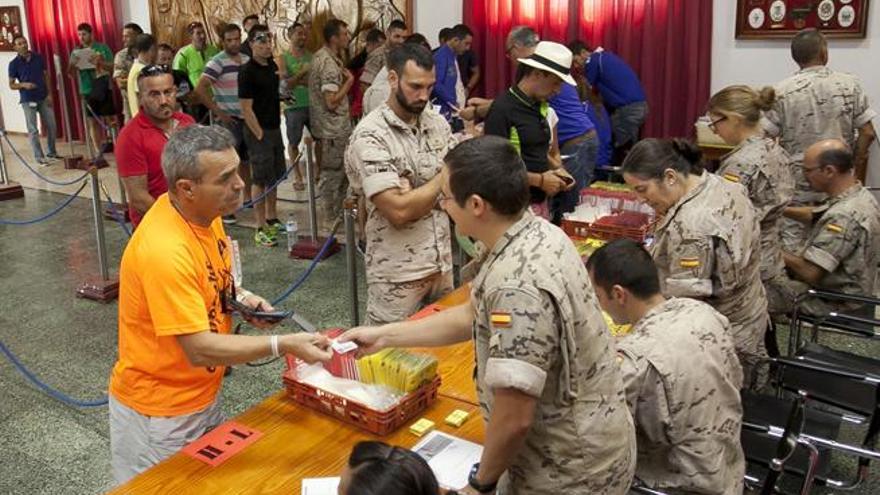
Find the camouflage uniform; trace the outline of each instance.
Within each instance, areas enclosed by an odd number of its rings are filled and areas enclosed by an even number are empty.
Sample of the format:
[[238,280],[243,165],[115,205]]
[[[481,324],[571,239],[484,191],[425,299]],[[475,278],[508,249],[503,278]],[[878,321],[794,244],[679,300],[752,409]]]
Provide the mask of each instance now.
[[441,116],[428,107],[413,126],[402,121],[386,103],[362,119],[353,133],[345,158],[345,169],[354,194],[366,198],[367,216],[365,231],[367,242],[365,261],[368,291],[367,320],[373,325],[402,320],[416,312],[423,301],[436,299],[452,289],[452,264],[450,222],[445,212],[436,207],[427,215],[400,228],[394,227],[369,200],[376,194],[399,187],[407,180],[412,188],[422,187],[442,170],[443,158],[455,142],[449,126]]
[[[823,66],[804,68],[776,86],[777,100],[773,109],[766,114],[765,128],[771,137],[779,136],[782,147],[790,154],[793,161],[796,187],[793,204],[804,205],[815,204],[824,200],[824,195],[812,190],[801,172],[801,166],[806,148],[823,139],[840,139],[854,149],[858,129],[873,119],[877,114],[870,106],[868,99],[857,76],[831,70]],[[803,225],[790,219],[783,219],[783,242],[786,250],[797,253],[805,242],[806,231]]]
[[499,494],[624,494],[628,492],[635,466],[635,435],[632,419],[627,409],[619,369],[614,361],[615,349],[584,267],[573,245],[563,232],[544,220],[526,211],[522,218],[509,228],[488,254],[473,285],[472,293],[477,369],[477,388],[484,417],[488,420],[493,412],[493,389],[514,388],[535,398],[537,402],[534,421],[520,450],[499,483]]
[[648,487],[661,490],[675,489],[693,493],[742,495],[745,463],[740,440],[741,421],[743,412],[739,391],[742,385],[742,370],[736,356],[727,319],[705,303],[685,298],[672,298],[652,309],[634,325],[632,332],[618,340],[618,354],[629,406],[636,423],[638,453],[636,475]]
[[696,187],[681,198],[666,214],[657,226],[651,252],[659,271],[662,290],[667,297],[691,297],[704,300],[730,320],[733,340],[745,374],[745,384],[750,385],[754,382],[750,371],[757,361],[767,356],[763,338],[768,325],[767,298],[760,277],[760,233],[759,220],[742,187],[724,180],[712,174],[704,173]]
[[348,98],[343,98],[336,110],[330,110],[325,103],[324,92],[337,92],[343,84],[344,63],[325,46],[314,54],[309,76],[310,129],[314,136],[319,139],[322,153],[320,165],[321,175],[320,192],[322,199],[325,220],[332,221],[338,217],[347,192],[348,186],[343,166],[345,148],[351,133],[351,125]]
[[[127,77],[134,61],[133,53],[128,48],[124,48],[116,53],[114,57],[113,68],[113,79],[115,82],[118,78]],[[120,93],[122,100],[124,117],[126,122],[132,118],[131,111],[128,100],[128,94],[127,87],[128,81],[126,81],[126,86],[119,87]]]
[[381,69],[385,66],[387,53],[388,52],[387,47],[384,45],[377,48],[369,54],[366,61],[360,78],[360,81],[366,84],[373,84],[375,78]]
[[[753,136],[748,138],[722,159],[717,175],[731,182],[744,186],[760,220],[761,236],[761,278],[767,292],[768,302],[779,300],[784,292],[785,278],[785,266],[782,254],[781,235],[779,226],[783,211],[792,198],[794,190],[794,182],[790,158],[784,150],[771,139],[757,136]],[[782,312],[784,308],[771,305],[768,310],[772,313]]]
[[[827,273],[816,287],[852,295],[865,295],[870,296],[874,294],[877,265],[880,260],[880,207],[872,194],[860,184],[856,184],[838,196],[829,199],[827,209],[812,225],[806,247],[799,253],[804,259],[824,269]],[[809,299],[800,308],[810,314],[820,316],[835,310],[845,310],[852,306],[842,305],[832,305],[825,301]],[[790,293],[797,295],[809,287],[801,281],[789,280]],[[791,309],[791,299],[788,303]]]

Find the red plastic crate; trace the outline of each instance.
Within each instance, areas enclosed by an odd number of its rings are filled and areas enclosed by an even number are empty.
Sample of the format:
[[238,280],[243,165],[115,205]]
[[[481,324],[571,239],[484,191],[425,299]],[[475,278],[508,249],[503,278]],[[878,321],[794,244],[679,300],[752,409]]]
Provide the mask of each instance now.
[[603,217],[594,222],[563,219],[561,226],[568,236],[576,239],[594,238],[609,241],[622,238],[627,238],[643,243],[652,229],[652,220],[651,215],[639,210],[641,203],[637,196],[632,192],[620,191],[609,191],[600,189],[586,188],[581,191],[579,203],[595,205],[602,201],[612,201],[611,211],[613,215],[626,215],[636,217],[638,221],[630,222],[626,225],[613,223],[614,218]]
[[436,400],[441,380],[439,374],[435,379],[403,397],[397,405],[386,411],[377,411],[363,404],[299,381],[296,376],[296,361],[293,356],[287,355],[288,368],[283,375],[283,380],[290,398],[301,405],[333,417],[379,436],[384,436],[394,431],[422,413]]

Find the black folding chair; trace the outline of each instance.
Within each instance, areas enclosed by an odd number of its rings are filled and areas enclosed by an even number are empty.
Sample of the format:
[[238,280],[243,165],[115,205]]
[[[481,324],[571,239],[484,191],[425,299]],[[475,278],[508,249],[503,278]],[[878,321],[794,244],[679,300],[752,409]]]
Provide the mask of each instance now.
[[[747,421],[756,414],[772,424],[772,415],[780,415],[780,403],[787,402],[782,396],[784,390],[808,395],[812,406],[806,408],[806,422],[801,438],[816,449],[819,457],[814,465],[809,459],[798,458],[790,464],[792,473],[811,478],[816,484],[838,489],[851,489],[857,487],[867,478],[870,461],[880,459],[880,453],[875,452],[880,424],[880,374],[858,370],[867,366],[880,371],[880,365],[872,359],[823,348],[819,353],[810,352],[815,345],[811,344],[800,350],[802,354],[789,358],[771,359],[775,368],[774,381],[780,389],[776,397],[761,396],[757,401],[761,406],[756,407],[753,400],[744,395],[744,405]],[[856,456],[859,468],[851,480],[840,480],[832,477],[830,459],[833,452]],[[840,427],[843,422],[867,425],[861,446],[854,446],[838,441]],[[818,403],[834,407],[818,409],[813,403]]]
[[[811,327],[810,342],[817,342],[819,333],[823,331],[856,337],[872,339],[880,336],[880,322],[874,316],[876,307],[880,305],[880,300],[869,296],[856,296],[818,289],[809,289],[796,298],[795,305],[791,318],[788,351],[789,356],[794,355],[803,344],[802,333],[805,326]],[[825,315],[809,315],[802,312],[801,305],[811,299],[817,299],[851,305],[851,309],[830,312]]]

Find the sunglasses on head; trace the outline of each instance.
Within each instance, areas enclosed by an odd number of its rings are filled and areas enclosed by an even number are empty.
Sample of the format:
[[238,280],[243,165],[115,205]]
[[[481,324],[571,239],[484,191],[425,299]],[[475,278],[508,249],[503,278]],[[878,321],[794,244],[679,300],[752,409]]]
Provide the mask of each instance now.
[[272,37],[272,34],[268,32],[262,31],[257,33],[253,35],[253,40],[259,42],[267,42],[271,41]]
[[195,29],[199,28],[203,28],[204,26],[201,22],[195,21],[188,24],[187,29],[186,27],[188,33],[192,33]]
[[141,78],[151,77],[163,74],[169,74],[170,70],[169,66],[165,64],[153,64],[143,67],[138,75],[138,80],[143,79]]

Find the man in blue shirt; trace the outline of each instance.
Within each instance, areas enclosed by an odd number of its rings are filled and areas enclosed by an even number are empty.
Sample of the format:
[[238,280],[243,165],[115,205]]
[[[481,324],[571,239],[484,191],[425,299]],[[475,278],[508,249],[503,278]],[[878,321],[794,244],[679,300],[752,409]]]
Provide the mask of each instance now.
[[436,81],[432,95],[435,105],[441,106],[441,113],[449,120],[455,109],[463,108],[465,101],[464,85],[460,77],[457,61],[457,57],[469,50],[473,39],[473,33],[467,26],[460,24],[451,29],[447,42],[439,47],[434,54]]
[[[21,35],[17,35],[13,40],[13,46],[18,55],[10,63],[8,68],[9,82],[10,89],[20,91],[20,103],[24,109],[30,143],[33,150],[34,156],[38,163],[46,165],[52,160],[58,159],[56,151],[56,126],[51,97],[48,92],[48,79],[45,62],[42,56],[30,51],[27,39]],[[40,134],[37,122],[38,113],[48,136],[48,154],[44,155],[40,143]]]
[[581,52],[574,55],[586,56],[585,72],[589,84],[598,90],[611,115],[615,149],[625,149],[639,140],[639,128],[644,123],[648,110],[645,94],[639,79],[631,67],[620,57],[599,47],[592,50],[584,43]]

